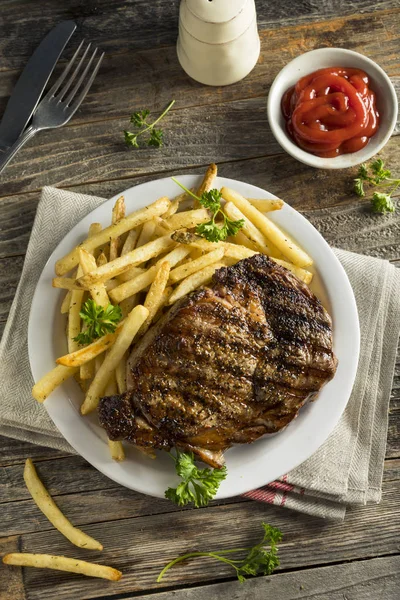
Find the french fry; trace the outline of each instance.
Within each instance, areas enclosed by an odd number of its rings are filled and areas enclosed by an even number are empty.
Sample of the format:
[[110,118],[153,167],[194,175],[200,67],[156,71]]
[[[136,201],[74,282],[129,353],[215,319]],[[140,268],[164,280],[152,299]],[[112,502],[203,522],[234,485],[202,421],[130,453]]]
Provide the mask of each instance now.
[[173,284],[204,268],[212,264],[221,260],[224,255],[224,248],[218,248],[206,254],[205,254],[198,258],[191,261],[172,270],[170,274],[170,280]]
[[[89,292],[96,304],[105,308],[110,304],[110,301],[104,283],[98,283],[93,285],[89,287]],[[84,249],[80,249],[80,265],[82,269],[83,274],[89,273],[97,268],[96,260],[93,255],[89,253]]]
[[243,246],[255,252],[258,252],[257,246],[241,231],[239,231],[234,237],[232,241],[238,245]]
[[113,581],[118,581],[122,578],[122,573],[114,568],[73,558],[69,558],[62,556],[43,554],[21,553],[8,553],[2,559],[4,564],[26,567],[46,568],[74,573],[81,574],[87,576],[101,578]]
[[111,375],[104,390],[104,395],[107,396],[112,396],[117,394],[118,392],[117,383],[116,381],[115,370]]
[[[80,313],[82,305],[84,293],[84,290],[73,290],[71,293],[71,301],[68,316],[67,332],[68,350],[69,353],[73,352],[79,348],[79,343],[75,339],[81,330],[81,320]],[[81,266],[78,266],[77,275],[78,278],[82,276],[83,272]]]
[[98,255],[96,262],[96,266],[98,267],[102,266],[108,262],[108,261],[107,257],[103,251]]
[[154,234],[159,237],[169,234],[171,232],[170,228],[166,225],[165,220],[160,217],[156,217],[155,220],[156,225],[155,229]]
[[262,212],[269,212],[282,209],[284,202],[280,199],[262,199],[248,198],[248,201],[257,209]]
[[56,262],[56,275],[61,276],[68,272],[79,263],[79,249],[82,248],[90,252],[109,242],[112,239],[120,236],[130,230],[166,212],[171,204],[167,197],[163,197],[147,207],[136,211],[124,218],[116,225],[111,225],[92,237],[88,238],[66,255]]
[[119,394],[123,394],[126,390],[126,380],[127,358],[127,354],[125,354],[117,365],[115,372],[115,376]]
[[[124,197],[122,196],[117,199],[117,200],[113,208],[112,213],[112,224],[114,225],[120,222],[125,216],[125,206]],[[120,241],[120,237],[115,237],[110,240],[109,260],[111,261],[115,259],[118,255]]]
[[[85,381],[93,379],[95,373],[94,366],[94,360],[88,362],[83,364],[80,368],[79,375],[81,381]],[[86,389],[82,391],[86,392],[88,390]]]
[[[201,197],[204,192],[211,190],[214,184],[215,179],[217,175],[217,166],[213,163],[208,167],[201,184],[197,190],[196,195]],[[197,208],[199,206],[199,202],[196,199],[194,202],[194,208]]]
[[151,241],[153,238],[156,226],[156,221],[153,219],[143,224],[139,237],[136,244],[136,248],[144,245]]
[[254,242],[256,246],[258,251],[268,255],[272,253],[267,241],[264,236],[242,212],[231,202],[226,202],[224,207],[224,211],[228,217],[232,220],[239,220],[243,219],[244,224],[241,230],[247,237]]
[[125,452],[121,441],[113,441],[109,439],[108,444],[111,456],[112,459],[118,462],[124,461],[125,459]]
[[290,271],[298,277],[302,281],[307,284],[311,283],[313,276],[311,272],[300,267],[298,267],[289,262],[274,258],[272,258],[273,261],[284,267]]
[[63,299],[60,310],[61,314],[66,314],[68,313],[71,300],[71,290],[68,290]]
[[[150,268],[142,274],[133,279],[122,284],[110,292],[110,296],[115,303],[120,303],[126,298],[143,290],[149,286],[153,281],[156,275],[160,263],[155,263],[157,264]],[[180,247],[175,248],[161,260],[168,262],[171,268],[175,266],[179,262],[189,254],[190,248]]]
[[206,208],[200,208],[199,209],[187,211],[175,214],[165,221],[165,225],[172,231],[183,228],[193,228],[199,224],[204,223],[210,220],[210,215]]
[[223,267],[224,263],[218,262],[212,264],[197,272],[191,275],[182,281],[175,289],[171,295],[167,304],[171,305],[184,296],[198,288],[200,286],[205,284],[209,282],[217,269]]
[[128,253],[133,250],[136,246],[137,241],[139,237],[140,232],[140,228],[136,228],[128,232],[127,236],[121,251],[121,256],[122,256]]
[[112,373],[132,342],[138,331],[148,316],[149,312],[144,306],[139,305],[135,307],[126,319],[122,328],[115,342],[95,376],[91,384],[81,407],[81,413],[85,415],[96,409],[101,395]]
[[140,334],[143,335],[150,326],[153,319],[160,307],[162,302],[162,298],[169,278],[171,266],[167,261],[163,261],[157,269],[157,272],[144,301],[144,306],[148,311],[148,315],[140,330]]
[[121,274],[129,268],[143,263],[175,245],[169,234],[150,242],[140,247],[135,249],[129,253],[116,259],[77,279],[77,284],[86,290],[95,283],[104,282]]
[[[172,216],[177,212],[179,208],[180,202],[179,198],[178,198],[171,202],[171,205],[169,209],[162,215],[162,219],[167,219]],[[187,194],[185,193],[184,193],[180,196],[184,196]]]
[[78,367],[66,366],[59,364],[39,380],[32,389],[32,395],[34,399],[41,403],[45,401],[48,396],[60,385],[67,379],[75,374],[79,370]]
[[60,357],[56,359],[57,364],[67,367],[79,367],[97,357],[110,348],[114,343],[125,321],[124,320],[119,322],[114,333],[109,333],[97,339],[90,344],[72,353]]
[[57,506],[37,474],[35,467],[31,459],[29,457],[26,461],[24,471],[24,480],[27,488],[37,506],[55,528],[73,544],[81,548],[96,550],[103,550],[102,544],[86,534],[79,529],[74,527]]
[[121,301],[119,305],[121,309],[123,317],[124,319],[138,303],[138,296],[139,295],[135,294],[133,295],[128,297]]
[[[118,285],[119,285],[134,278],[143,273],[146,272],[146,269],[139,267],[131,267],[116,278],[117,284]],[[157,259],[158,261],[158,256]]]
[[76,278],[62,277],[56,277],[52,279],[52,287],[55,288],[60,289],[64,289],[72,292],[74,290],[81,291],[82,289],[76,282]]
[[233,202],[238,209],[261,231],[268,241],[271,241],[294,265],[302,267],[307,266],[312,264],[312,258],[284,233],[271,221],[263,214],[254,207],[251,203],[238,193],[229,188],[223,187],[221,191],[222,195],[225,200]]
[[96,221],[89,226],[88,235],[89,238],[92,237],[98,233],[102,230],[102,225]]

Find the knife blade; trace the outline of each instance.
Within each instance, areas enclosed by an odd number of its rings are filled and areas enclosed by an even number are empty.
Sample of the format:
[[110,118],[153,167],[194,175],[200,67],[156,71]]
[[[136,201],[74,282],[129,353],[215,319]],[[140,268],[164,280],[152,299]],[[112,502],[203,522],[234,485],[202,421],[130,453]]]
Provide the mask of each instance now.
[[8,102],[0,124],[0,151],[4,151],[16,141],[27,125],[37,105],[58,60],[66,45],[76,28],[75,21],[63,21],[53,28],[40,43],[28,61],[13,90]]

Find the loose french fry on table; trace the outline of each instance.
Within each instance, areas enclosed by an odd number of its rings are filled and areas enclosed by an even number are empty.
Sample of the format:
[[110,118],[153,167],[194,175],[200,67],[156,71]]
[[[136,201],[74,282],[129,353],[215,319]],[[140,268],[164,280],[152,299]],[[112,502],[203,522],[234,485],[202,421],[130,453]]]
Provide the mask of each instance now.
[[56,262],[56,275],[61,276],[68,272],[79,263],[79,249],[83,248],[89,252],[91,252],[107,243],[112,239],[120,236],[139,225],[141,225],[149,220],[166,212],[171,204],[167,197],[163,197],[147,207],[138,210],[124,218],[120,222],[115,225],[111,225],[92,237],[88,238]]
[[229,188],[223,187],[221,191],[224,199],[231,202],[261,231],[268,241],[272,242],[284,256],[297,266],[304,267],[312,264],[312,258],[284,233],[271,221],[263,214],[259,211],[245,198],[240,194]]
[[108,440],[108,444],[111,456],[112,459],[118,462],[121,462],[125,460],[125,453],[124,448],[121,442],[119,441],[113,441],[109,439]]
[[183,228],[192,228],[202,223],[204,223],[210,220],[210,215],[207,209],[203,208],[177,213],[172,216],[165,221],[165,225],[172,231]]
[[81,407],[81,414],[87,414],[96,409],[101,395],[104,390],[111,375],[129,347],[140,328],[148,316],[149,312],[144,306],[139,305],[135,307],[127,317],[119,334],[114,344],[108,353],[96,374],[91,384]]
[[21,553],[8,553],[3,558],[3,563],[9,565],[27,567],[46,568],[80,574],[87,576],[102,578],[112,581],[118,581],[122,576],[121,572],[113,568],[73,558],[69,558],[62,556],[43,554]]
[[148,315],[140,330],[140,334],[144,334],[151,324],[154,317],[161,306],[163,294],[167,286],[171,268],[168,261],[164,261],[158,266],[156,274],[144,301],[144,306],[148,311]]
[[222,262],[219,262],[212,264],[182,280],[172,293],[167,304],[171,305],[184,296],[210,281],[213,275],[218,268],[225,266]]
[[[121,221],[125,216],[125,204],[124,197],[122,196],[117,199],[117,200],[113,208],[112,213],[112,224],[115,225]],[[110,240],[109,261],[114,260],[118,256],[120,241],[119,235],[118,237],[113,238]]]
[[72,544],[81,548],[96,550],[103,550],[102,544],[86,534],[79,529],[74,527],[57,506],[47,490],[38,476],[32,460],[29,457],[26,461],[24,471],[24,481],[33,499],[40,510],[61,534],[65,536]]
[[32,389],[32,397],[39,402],[44,402],[49,395],[60,385],[67,379],[79,371],[79,367],[66,366],[59,364],[39,380]]
[[[153,281],[156,275],[159,266],[159,262],[140,275],[133,279],[122,284],[110,292],[110,296],[115,303],[120,303],[126,298],[143,290],[149,286]],[[186,257],[190,252],[190,248],[179,246],[167,254],[162,260],[168,262],[171,268],[173,267]]]
[[68,290],[63,299],[60,310],[61,314],[66,314],[68,313],[71,300],[71,290]]
[[114,343],[119,332],[120,332],[125,321],[120,321],[117,326],[115,332],[107,334],[97,339],[87,346],[81,347],[76,351],[58,358],[56,359],[57,364],[63,365],[69,367],[79,367],[84,364],[100,355],[111,347]]
[[129,268],[143,263],[175,245],[175,242],[171,239],[170,234],[157,239],[135,249],[129,253],[114,260],[77,279],[77,283],[84,289],[88,289],[95,283],[104,282],[121,274]]
[[139,237],[140,232],[140,228],[136,228],[130,231],[129,231],[121,251],[121,256],[122,256],[133,250],[136,246],[137,241]]
[[280,199],[262,199],[248,198],[248,201],[257,209],[262,212],[269,212],[282,209],[284,202]]
[[271,255],[271,250],[267,241],[264,236],[242,212],[231,202],[226,202],[224,209],[225,214],[233,221],[242,219],[244,222],[242,229],[240,231],[254,242],[256,246],[258,251],[264,254]]
[[143,224],[139,237],[136,244],[136,248],[144,245],[151,241],[154,237],[155,227],[156,229],[156,223],[155,219],[153,219]]
[[204,268],[212,264],[221,260],[224,255],[224,248],[217,248],[217,249],[203,255],[196,259],[192,260],[185,264],[177,267],[171,271],[170,276],[170,280],[173,284]]

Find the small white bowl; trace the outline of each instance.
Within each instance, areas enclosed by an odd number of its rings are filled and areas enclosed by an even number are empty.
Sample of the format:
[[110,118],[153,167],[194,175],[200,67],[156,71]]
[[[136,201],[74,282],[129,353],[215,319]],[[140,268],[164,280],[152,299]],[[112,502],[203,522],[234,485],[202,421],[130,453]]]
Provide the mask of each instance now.
[[[333,169],[348,168],[362,163],[368,160],[380,151],[388,141],[395,127],[397,119],[398,104],[395,90],[388,76],[375,62],[363,55],[350,50],[338,48],[322,48],[305,53],[294,59],[283,68],[276,77],[271,87],[268,98],[268,118],[273,135],[284,150],[299,161],[316,168]],[[284,118],[281,111],[281,100],[284,93],[302,77],[319,69],[332,66],[337,66],[358,68],[363,70],[371,77],[371,87],[376,93],[378,110],[380,114],[380,124],[376,133],[364,148],[354,153],[345,154],[332,158],[321,158],[305,151],[298,147],[289,136],[286,130]]]

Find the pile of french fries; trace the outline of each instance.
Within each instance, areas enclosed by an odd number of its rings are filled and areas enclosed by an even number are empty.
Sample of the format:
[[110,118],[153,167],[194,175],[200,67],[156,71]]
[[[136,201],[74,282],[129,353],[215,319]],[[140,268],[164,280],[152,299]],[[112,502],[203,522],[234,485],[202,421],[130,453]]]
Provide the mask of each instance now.
[[[72,375],[76,378],[85,394],[81,410],[83,416],[95,410],[102,396],[123,393],[126,389],[126,365],[129,350],[171,305],[199,287],[209,283],[216,269],[234,264],[257,253],[265,254],[294,273],[297,277],[307,284],[311,282],[312,273],[305,268],[312,264],[312,258],[292,240],[263,213],[282,209],[282,200],[248,199],[230,188],[222,187],[224,211],[231,220],[244,219],[244,226],[234,238],[214,243],[193,233],[195,227],[210,220],[210,213],[185,193],[170,201],[167,197],[162,197],[147,207],[126,215],[124,198],[120,197],[113,208],[111,225],[103,229],[99,223],[92,223],[85,240],[56,262],[56,276],[53,280],[53,287],[64,289],[66,293],[61,305],[61,312],[68,315],[67,335],[68,353],[56,360],[57,366],[34,385],[32,393],[36,400],[43,402],[55,388]],[[123,316],[114,333],[110,333],[83,347],[73,340],[82,329],[80,313],[83,304],[89,296],[102,307],[119,304]],[[210,165],[197,191],[198,196],[214,187],[217,170],[216,165]],[[121,443],[109,441],[111,456],[116,460],[124,460],[124,450]]]

